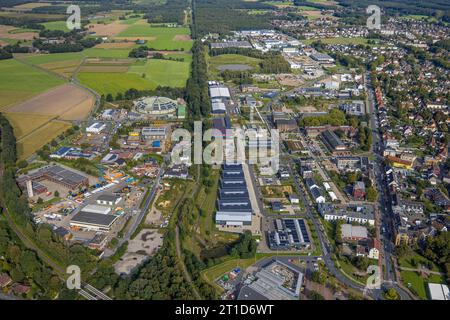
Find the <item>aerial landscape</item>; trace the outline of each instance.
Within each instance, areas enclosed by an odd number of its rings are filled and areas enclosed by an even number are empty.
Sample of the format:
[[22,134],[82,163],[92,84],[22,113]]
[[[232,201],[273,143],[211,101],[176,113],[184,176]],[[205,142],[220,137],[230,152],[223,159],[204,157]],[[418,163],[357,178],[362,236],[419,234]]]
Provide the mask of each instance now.
[[[450,59],[450,3],[445,0],[189,0],[0,0],[0,300],[179,300],[226,301],[228,307],[239,302],[239,309],[223,309],[220,314],[271,315],[270,303],[282,300],[347,300],[373,301],[392,300],[450,300]],[[189,308],[187,303],[173,314],[211,316],[221,310]]]

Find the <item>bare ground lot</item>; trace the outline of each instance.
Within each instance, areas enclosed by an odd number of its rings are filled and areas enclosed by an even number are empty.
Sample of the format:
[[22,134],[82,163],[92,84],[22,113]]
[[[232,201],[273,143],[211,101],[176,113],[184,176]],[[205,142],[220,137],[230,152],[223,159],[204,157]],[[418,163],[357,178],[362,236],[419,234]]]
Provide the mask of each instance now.
[[89,32],[94,32],[99,36],[107,36],[111,37],[116,35],[128,28],[129,26],[125,24],[123,24],[119,21],[114,21],[114,22],[104,25],[106,24],[91,24],[87,25]]
[[19,40],[33,40],[34,37],[38,37],[39,35],[38,33],[34,32],[13,33],[9,33],[9,31],[16,29],[17,29],[17,27],[2,25],[0,25],[0,38],[12,39]]
[[94,97],[88,92],[74,85],[68,84],[64,84],[39,95],[27,101],[14,106],[7,111],[10,112],[17,112],[44,115],[55,115],[64,120],[81,120],[87,117],[94,103]]
[[175,38],[174,36],[173,41],[187,41],[191,40],[191,39],[190,35],[175,35]]
[[163,236],[159,233],[157,229],[143,229],[136,237],[135,239],[129,241],[128,247],[127,251],[114,266],[116,273],[121,274],[128,274],[139,265],[146,260],[150,256],[154,255],[156,251],[160,248],[163,242]]

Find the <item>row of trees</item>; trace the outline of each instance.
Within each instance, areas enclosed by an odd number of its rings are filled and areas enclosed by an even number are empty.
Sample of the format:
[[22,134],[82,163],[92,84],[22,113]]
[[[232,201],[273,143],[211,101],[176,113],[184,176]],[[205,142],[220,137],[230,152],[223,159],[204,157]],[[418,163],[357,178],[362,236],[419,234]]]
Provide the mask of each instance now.
[[209,97],[207,82],[208,80],[206,58],[205,60],[206,49],[200,40],[196,40],[192,48],[193,58],[191,70],[191,75],[187,83],[186,96],[190,115],[189,118],[191,121],[199,119],[201,116],[205,116],[209,114],[211,109],[211,105]]
[[7,273],[11,278],[13,282],[29,285],[31,289],[26,298],[35,299],[53,299],[61,288],[62,283],[57,276],[53,273],[51,269],[45,266],[33,250],[27,250],[9,227],[6,221],[2,220],[0,223],[0,256],[5,259],[0,260],[0,273]]
[[299,121],[300,126],[317,126],[326,125],[328,124],[334,126],[342,126],[347,124],[347,120],[344,112],[338,109],[332,109],[327,115],[323,115],[303,118]]
[[163,86],[159,86],[155,89],[151,90],[138,90],[133,88],[129,89],[123,93],[118,92],[115,98],[112,94],[102,95],[101,100],[108,102],[128,100],[134,100],[142,97],[149,96],[164,96],[173,99],[177,99],[181,97],[185,96],[185,88],[176,88]]
[[207,0],[196,0],[194,13],[195,15],[195,36],[200,37],[210,33],[217,33],[221,35],[226,35],[235,30],[262,29],[272,28],[270,21],[270,17],[272,17],[272,13],[267,13],[255,15],[248,14],[244,9],[270,10],[275,8],[270,5],[262,2],[235,0],[217,0],[213,1]]
[[16,147],[16,140],[14,136],[13,130],[7,119],[2,115],[0,115],[1,139],[1,149],[0,164],[3,175],[0,184],[0,196],[2,207],[8,210],[17,226],[21,228],[23,233],[31,239],[55,262],[62,266],[73,264],[79,265],[85,275],[95,266],[96,258],[90,250],[81,245],[74,245],[67,247],[59,236],[54,233],[51,226],[45,224],[35,225],[32,221],[31,211],[26,197],[17,184],[15,178],[17,156]]

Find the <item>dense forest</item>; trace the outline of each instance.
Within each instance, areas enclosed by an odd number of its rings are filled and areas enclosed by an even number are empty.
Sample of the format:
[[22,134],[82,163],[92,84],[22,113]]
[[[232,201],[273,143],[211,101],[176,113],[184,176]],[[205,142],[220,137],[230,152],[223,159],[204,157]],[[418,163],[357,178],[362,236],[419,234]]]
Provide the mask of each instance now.
[[207,74],[207,67],[205,58],[206,48],[198,39],[194,44],[192,49],[193,57],[191,71],[191,75],[187,82],[186,95],[189,111],[189,118],[191,121],[199,119],[201,115],[209,115],[211,108],[207,84],[208,79]]
[[[62,283],[58,277],[53,273],[51,269],[45,266],[34,251],[26,249],[13,231],[9,227],[6,221],[0,216],[0,258],[0,273],[5,272],[10,276],[13,282],[28,285],[32,288],[27,295],[27,298],[53,299],[61,288]],[[23,201],[16,201],[19,197],[17,185],[15,185],[13,170],[16,159],[16,142],[12,128],[8,121],[0,113],[1,149],[0,163],[1,169],[4,173],[0,187],[0,191],[2,207],[2,214],[4,209],[4,204],[12,213],[16,209],[26,211]],[[6,204],[11,204],[13,197],[18,197],[14,200],[19,204],[14,208],[12,208]],[[11,192],[6,191],[10,186],[14,181]]]
[[13,130],[7,119],[0,113],[1,143],[0,165],[2,172],[2,178],[0,182],[0,198],[3,210],[7,208],[17,226],[21,228],[23,233],[33,240],[35,244],[45,252],[56,263],[62,267],[72,264],[79,265],[83,271],[83,275],[87,275],[95,266],[97,258],[95,257],[94,252],[81,245],[75,244],[69,247],[64,244],[63,240],[52,231],[52,227],[46,224],[36,225],[31,221],[31,210],[25,195],[21,191],[16,182],[15,178],[17,154],[16,149],[16,142]]
[[[222,48],[220,49],[211,49],[209,53],[211,57],[212,56],[217,56],[223,54],[238,54],[262,60],[259,65],[260,69],[258,72],[267,74],[280,73],[290,73],[291,69],[289,63],[283,58],[279,52],[272,52],[264,53],[254,49],[240,48]],[[245,73],[239,72],[223,72],[223,74],[226,78],[230,78],[239,77],[245,76]]]
[[218,33],[222,35],[228,34],[231,30],[260,29],[271,28],[271,25],[269,21],[270,14],[265,14],[251,15],[241,9],[271,10],[275,8],[273,6],[259,2],[246,2],[242,0],[217,0],[213,1],[205,0],[195,0],[195,10],[196,30],[197,36],[201,37],[209,33]]
[[145,17],[149,23],[172,23],[176,22],[181,25],[185,24],[184,23],[185,15],[185,10],[187,10],[188,2],[187,0],[172,0],[160,5],[153,5],[150,9],[146,8],[145,13],[146,11]]
[[[99,38],[85,38],[78,30],[74,30],[70,32],[65,32],[58,30],[42,30],[39,34],[41,38],[35,40],[32,45],[42,51],[47,51],[50,53],[77,52],[84,50],[84,49],[93,47],[103,41]],[[63,39],[63,43],[50,43],[42,39],[42,38],[51,39],[57,38],[58,39]]]

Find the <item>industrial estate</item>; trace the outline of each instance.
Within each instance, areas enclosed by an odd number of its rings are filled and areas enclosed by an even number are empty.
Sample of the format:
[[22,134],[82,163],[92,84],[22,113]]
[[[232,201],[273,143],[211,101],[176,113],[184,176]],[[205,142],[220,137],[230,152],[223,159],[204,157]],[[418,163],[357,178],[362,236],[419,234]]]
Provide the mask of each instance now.
[[[443,1],[373,1],[197,0],[101,1],[5,0],[0,5],[0,130],[1,134],[0,237],[0,299],[125,300],[450,300],[450,207],[449,58],[450,6]],[[80,267],[82,286],[75,289],[66,287],[68,265]],[[69,30],[67,5],[78,5],[81,11],[81,27]],[[365,8],[372,4],[380,6],[381,26],[371,28]],[[214,157],[213,163],[196,163],[192,157],[198,149]],[[196,134],[200,122],[200,146],[189,139]],[[252,162],[252,149],[266,155]],[[240,149],[245,159],[234,158]],[[237,132],[245,132],[241,142]]]

